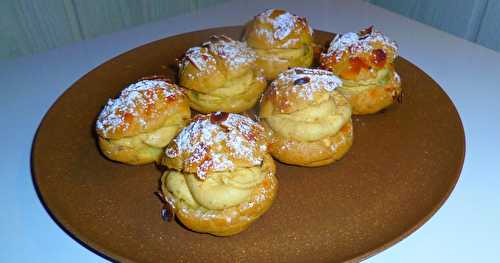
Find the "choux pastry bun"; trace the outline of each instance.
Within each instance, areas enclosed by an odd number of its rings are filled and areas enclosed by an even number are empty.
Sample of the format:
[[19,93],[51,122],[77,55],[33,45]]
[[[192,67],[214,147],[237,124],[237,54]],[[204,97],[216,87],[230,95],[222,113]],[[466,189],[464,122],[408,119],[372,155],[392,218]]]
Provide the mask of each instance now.
[[258,69],[255,64],[256,58],[255,51],[248,47],[245,43],[233,40],[225,36],[213,36],[209,41],[205,43],[200,47],[194,47],[189,49],[179,63],[179,74],[180,86],[184,87],[191,107],[199,112],[206,113],[220,111],[236,113],[246,111],[254,106],[264,90],[266,86],[266,82],[263,76],[262,70]]
[[389,106],[400,99],[402,94],[401,83],[399,76],[395,70],[393,63],[398,55],[398,47],[396,43],[380,32],[372,28],[374,27],[369,27],[357,33],[351,32],[345,34],[337,35],[332,41],[326,53],[322,53],[320,57],[321,68],[329,70],[340,77],[344,84],[338,89],[348,100],[352,106],[353,114],[368,114],[377,112]]
[[111,160],[129,164],[144,164],[159,161],[163,153],[163,149],[189,121],[191,113],[187,99],[178,87],[167,79],[160,77],[153,77],[143,79],[126,87],[116,99],[110,99],[99,114],[96,124],[96,131],[98,138],[98,144],[103,154]]
[[341,158],[350,149],[353,139],[353,130],[351,118],[351,107],[345,97],[336,90],[343,82],[329,71],[317,69],[293,68],[280,74],[277,79],[273,81],[261,100],[259,116],[263,125],[267,130],[271,138],[269,149],[272,156],[284,163],[311,167],[329,164]]
[[273,159],[267,152],[267,139],[263,127],[246,116],[229,113],[217,112],[205,115],[197,115],[194,119],[167,147],[165,151],[165,156],[162,163],[172,170],[165,172],[161,180],[161,187],[164,199],[177,218],[188,228],[197,232],[208,233],[218,236],[234,235],[246,229],[265,212],[269,209],[277,194],[278,182],[275,176],[275,165]]
[[245,30],[244,39],[248,45],[256,50],[257,54],[257,65],[264,70],[264,73],[267,80],[272,80],[276,78],[278,74],[285,71],[291,67],[310,67],[313,62],[313,31],[304,17],[300,17],[280,9],[269,9],[257,15],[248,23]]

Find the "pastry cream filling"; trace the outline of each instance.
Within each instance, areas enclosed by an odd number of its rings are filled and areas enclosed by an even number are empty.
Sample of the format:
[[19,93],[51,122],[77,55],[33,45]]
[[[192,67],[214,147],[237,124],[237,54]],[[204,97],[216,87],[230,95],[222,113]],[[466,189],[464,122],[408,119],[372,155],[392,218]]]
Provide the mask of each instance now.
[[176,135],[182,125],[182,121],[181,117],[168,118],[163,126],[153,131],[136,135],[136,136],[127,137],[118,139],[109,140],[114,144],[121,146],[132,148],[136,148],[145,144],[152,147],[161,148],[165,147]]
[[343,80],[343,85],[337,89],[346,96],[358,94],[369,89],[385,85],[394,78],[395,72],[386,68],[377,71],[377,74],[375,78],[364,80],[357,81],[351,80]]
[[208,173],[206,180],[201,180],[193,174],[185,174],[175,171],[171,171],[168,175],[166,182],[167,188],[175,197],[183,200],[189,205],[195,208],[200,206],[208,209],[219,210],[238,205],[249,199],[253,191],[262,183],[264,176],[260,166],[246,168],[238,168],[233,171],[218,172]]
[[337,133],[351,117],[351,108],[347,103],[343,104],[338,104],[335,102],[344,98],[337,98],[342,95],[335,93],[331,95],[333,98],[323,102],[318,105],[312,105],[295,112],[288,114],[276,114],[266,117],[267,122],[275,132],[279,133],[282,137],[290,137],[297,140],[304,141],[315,141]]
[[301,48],[288,48],[266,49],[256,49],[256,52],[259,57],[264,60],[275,60],[292,61],[299,58],[308,57],[312,52],[311,47],[305,45]]
[[168,125],[170,126],[165,126],[160,128],[153,132],[139,135],[144,143],[148,145],[153,147],[162,148],[166,146],[175,136],[180,128],[180,126],[178,125]]
[[234,96],[245,92],[247,88],[251,85],[254,80],[254,75],[252,70],[247,70],[245,73],[237,77],[227,80],[222,87],[213,90],[210,94],[214,96],[225,97]]
[[303,48],[298,48],[296,49],[257,49],[256,51],[257,55],[263,58],[267,58],[271,59],[277,57],[280,59],[288,60],[290,59],[294,59],[303,56],[305,52]]
[[193,99],[203,101],[213,101],[215,102],[224,100],[225,98],[232,97],[240,96],[246,93],[250,93],[254,92],[251,89],[256,81],[253,73],[250,69],[248,72],[239,77],[228,80],[223,86],[213,91],[209,94],[198,92],[193,90],[189,90],[187,94],[192,101]]

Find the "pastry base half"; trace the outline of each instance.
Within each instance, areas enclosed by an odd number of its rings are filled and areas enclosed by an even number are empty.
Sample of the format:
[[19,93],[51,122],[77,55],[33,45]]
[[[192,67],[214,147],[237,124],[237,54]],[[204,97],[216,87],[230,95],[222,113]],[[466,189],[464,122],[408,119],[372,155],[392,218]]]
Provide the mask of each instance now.
[[160,161],[163,154],[163,149],[147,145],[141,142],[136,143],[136,145],[128,147],[113,142],[113,140],[108,140],[98,136],[98,143],[102,153],[108,158],[112,160],[128,164],[136,165],[140,165]]
[[352,107],[352,113],[356,115],[371,114],[378,112],[383,109],[388,107],[400,99],[402,92],[401,86],[399,82],[394,80],[383,86],[377,86],[363,91],[359,93],[351,94],[343,93],[341,89],[339,90],[348,100]]
[[[342,158],[348,151],[352,145],[353,141],[353,131],[352,120],[350,120],[335,134],[319,140],[310,142],[304,142],[289,138],[285,138],[276,133],[271,131],[272,136],[269,151],[273,157],[284,163],[295,165],[310,167],[315,167],[330,164]],[[263,120],[263,126],[267,129],[271,129],[269,125]]]
[[306,46],[296,49],[280,49],[268,50],[256,49],[258,55],[256,63],[259,68],[263,69],[266,80],[274,80],[281,73],[287,70],[292,67],[310,67],[313,62],[313,50],[312,46]]
[[204,113],[216,112],[219,111],[237,113],[251,109],[256,104],[262,93],[265,89],[267,84],[265,80],[261,78],[255,77],[251,84],[247,87],[243,93],[227,97],[219,97],[208,94],[204,94],[193,90],[186,89],[186,93],[189,99],[190,107],[199,112]]

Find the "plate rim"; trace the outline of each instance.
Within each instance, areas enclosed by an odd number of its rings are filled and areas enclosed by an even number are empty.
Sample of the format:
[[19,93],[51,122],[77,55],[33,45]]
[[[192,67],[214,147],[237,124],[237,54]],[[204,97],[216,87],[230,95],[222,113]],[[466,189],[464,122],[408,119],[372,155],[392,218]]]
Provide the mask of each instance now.
[[[37,163],[35,153],[39,147],[39,133],[48,116],[53,110],[63,97],[67,96],[70,90],[76,89],[75,84],[87,77],[103,65],[113,61],[126,54],[130,53],[147,45],[151,45],[169,38],[178,37],[214,30],[219,30],[244,29],[244,25],[230,25],[232,26],[213,27],[171,35],[134,47],[111,58],[104,61],[84,74],[75,81],[58,96],[44,114],[38,125],[32,141],[30,155],[30,167],[32,183],[38,198],[44,209],[53,221],[69,236],[76,242],[97,255],[105,259],[113,262],[118,261],[130,261],[131,259],[125,258],[87,238],[81,238],[78,236],[86,236],[78,231],[62,217],[50,209],[47,198],[44,198],[43,194],[39,186],[39,179],[36,170]],[[461,117],[454,102],[440,85],[430,76],[424,71],[403,57],[399,56],[399,58],[412,65],[432,80],[443,94],[448,99],[452,106],[453,114],[458,117],[458,121],[460,133],[462,154],[457,164],[459,164],[454,172],[453,182],[448,185],[448,189],[439,202],[434,205],[425,216],[421,218],[412,226],[394,238],[374,248],[359,254],[344,262],[357,262],[362,261],[379,253],[393,246],[406,238],[418,230],[434,216],[441,208],[451,195],[457,184],[461,176],[467,151],[466,146],[466,139],[464,127]],[[314,32],[326,33],[334,36],[338,33],[315,29]]]

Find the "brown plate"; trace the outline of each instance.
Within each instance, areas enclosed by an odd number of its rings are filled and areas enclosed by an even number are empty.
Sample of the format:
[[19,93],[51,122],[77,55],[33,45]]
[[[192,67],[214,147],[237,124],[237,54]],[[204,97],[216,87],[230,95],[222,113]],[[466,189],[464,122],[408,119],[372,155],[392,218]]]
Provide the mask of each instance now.
[[[176,77],[175,61],[187,48],[200,44],[213,34],[225,34],[234,38],[240,38],[242,27],[227,27],[206,30],[169,37],[134,49],[101,65],[80,79],[60,97],[45,116],[38,130],[32,152],[32,168],[34,181],[41,199],[54,220],[74,238],[90,249],[108,258],[124,261],[151,262],[197,261],[212,262],[240,261],[245,262],[309,262],[361,260],[390,246],[407,236],[428,220],[446,200],[458,179],[464,159],[465,139],[462,125],[455,107],[437,83],[422,71],[403,58],[396,60],[396,67],[401,76],[405,95],[402,104],[397,104],[382,113],[354,118],[355,139],[351,151],[341,160],[331,165],[318,168],[303,168],[278,164],[279,194],[272,208],[246,231],[235,236],[223,238],[191,232],[175,222],[163,223],[160,214],[162,204],[154,194],[159,185],[160,171],[153,165],[129,166],[109,161],[100,154],[93,134],[95,119],[108,98],[116,96],[123,87],[146,75],[161,74]],[[317,43],[325,44],[333,37],[332,33],[316,31],[315,38]]]

